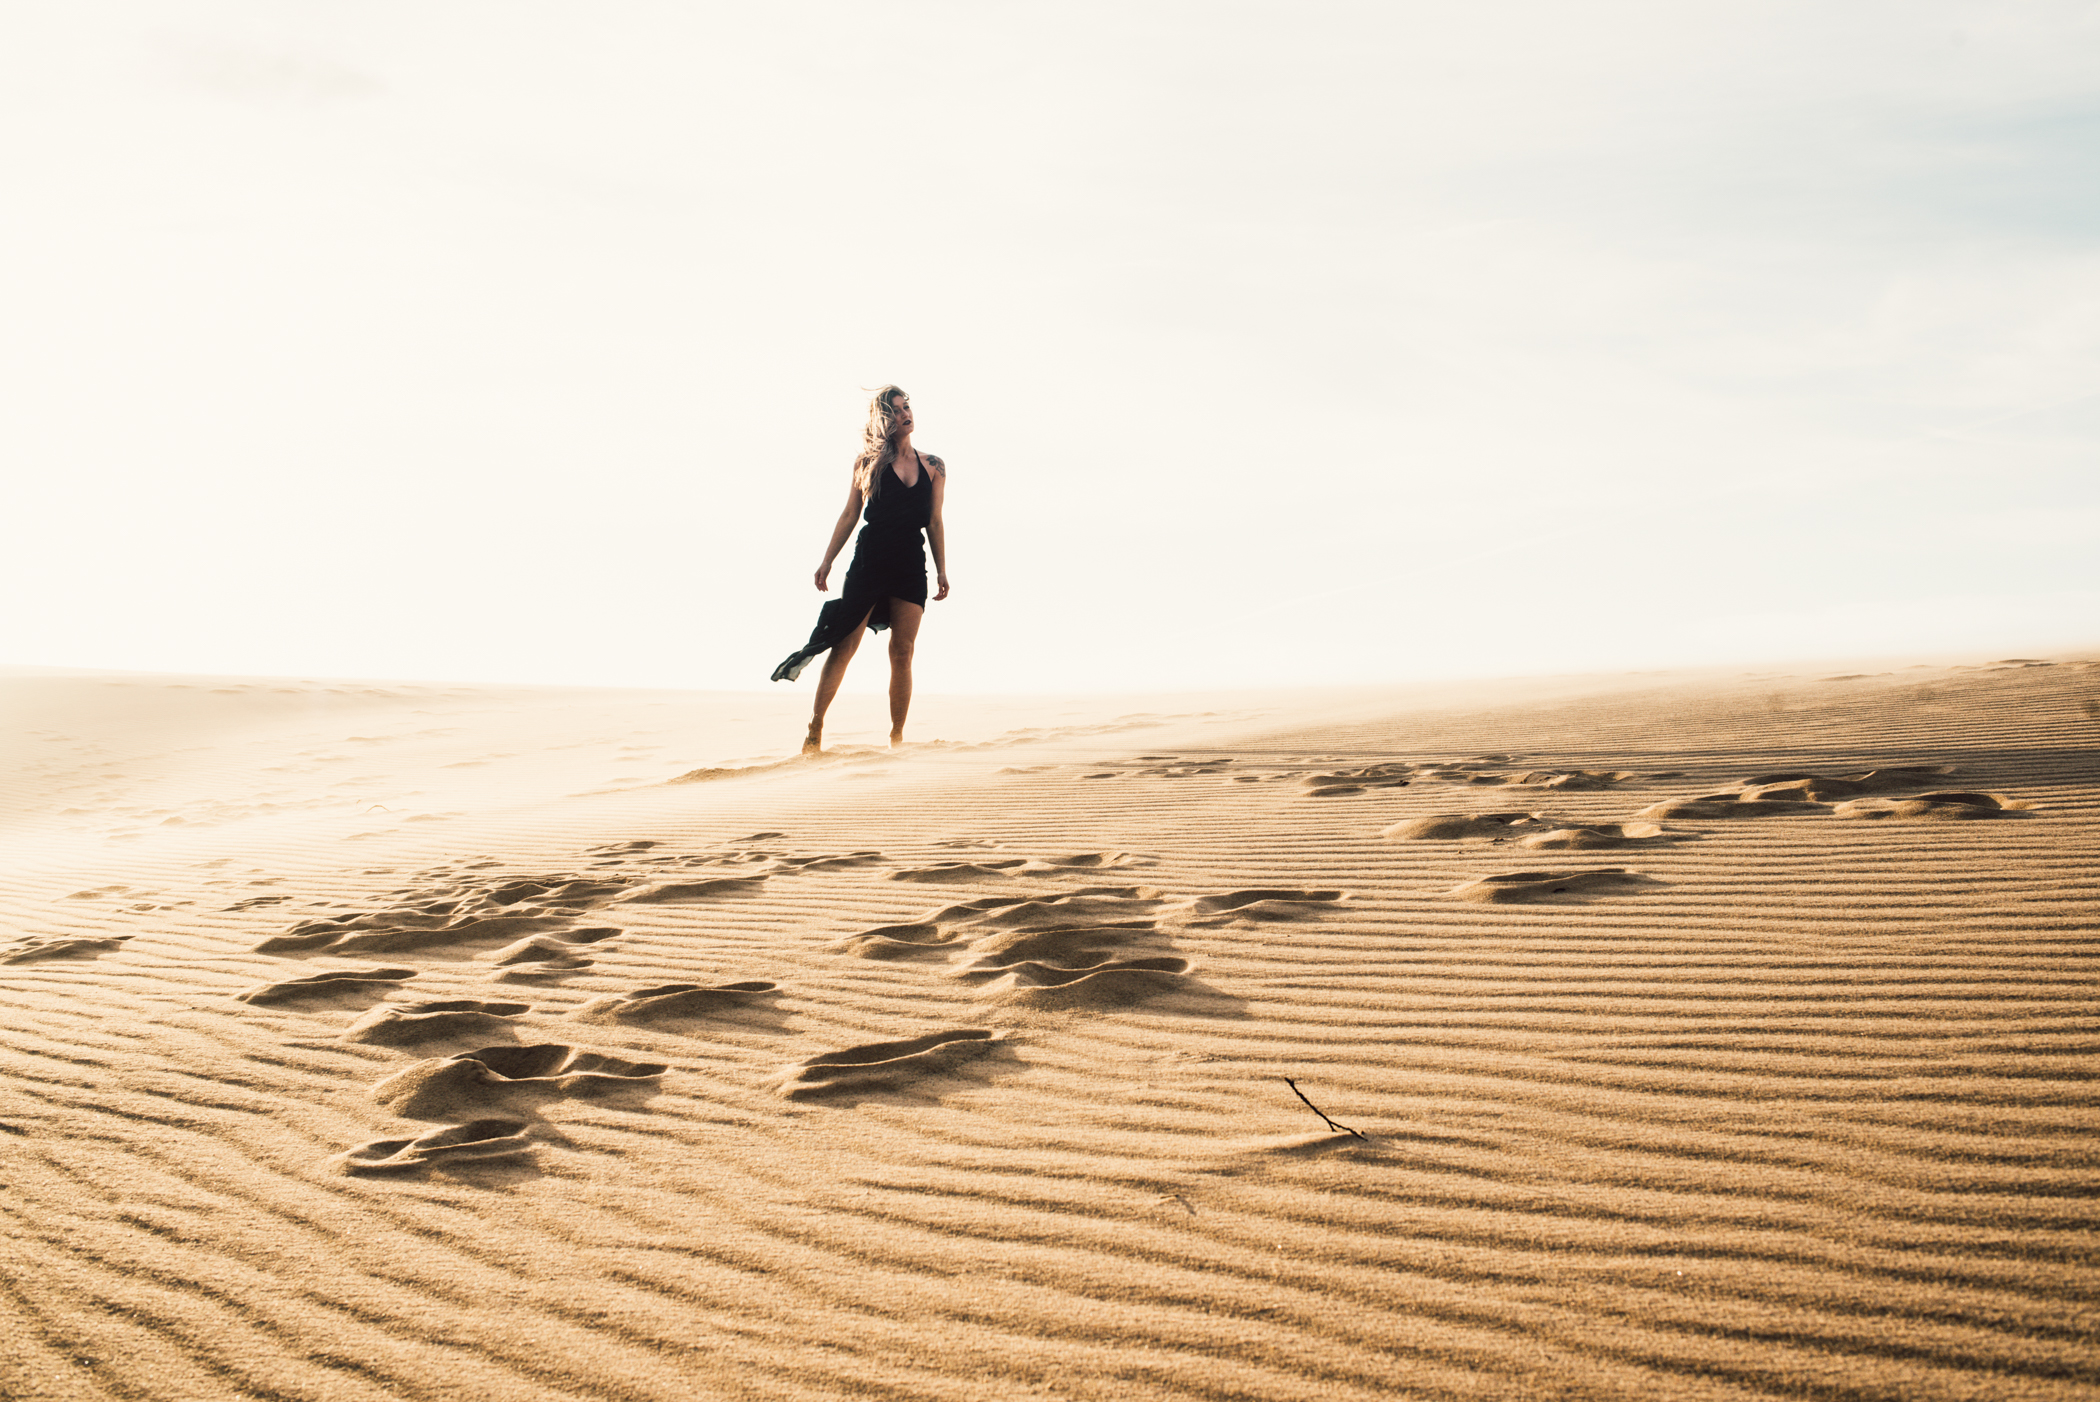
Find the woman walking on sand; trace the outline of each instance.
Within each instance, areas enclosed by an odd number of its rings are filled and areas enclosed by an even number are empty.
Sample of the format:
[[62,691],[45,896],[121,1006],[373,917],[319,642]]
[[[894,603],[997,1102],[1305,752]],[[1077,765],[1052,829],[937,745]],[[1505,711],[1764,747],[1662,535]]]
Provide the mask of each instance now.
[[795,680],[812,657],[827,651],[802,752],[820,752],[824,718],[866,629],[889,630],[891,746],[901,745],[912,689],[911,662],[927,596],[922,530],[931,547],[939,601],[949,596],[942,512],[946,470],[940,458],[912,447],[913,416],[907,394],[897,386],[887,384],[875,393],[844,509],[836,523],[814,583],[820,592],[827,590],[830,570],[858,516],[865,517],[840,597],[825,604],[809,641],[774,669],[772,680]]

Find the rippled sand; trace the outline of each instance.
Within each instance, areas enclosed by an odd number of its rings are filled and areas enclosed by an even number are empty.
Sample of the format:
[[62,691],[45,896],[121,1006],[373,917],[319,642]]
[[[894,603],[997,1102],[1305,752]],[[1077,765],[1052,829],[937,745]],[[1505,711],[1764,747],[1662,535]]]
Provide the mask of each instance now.
[[848,698],[824,762],[794,760],[804,693],[740,696],[18,673],[0,676],[12,784],[0,803],[0,1394],[10,1398],[1571,1397],[2061,1398],[2098,1396],[2094,938],[2100,927],[2100,668],[2020,660],[1859,676],[1701,674],[1331,693],[922,702],[907,750],[880,751],[874,699]]

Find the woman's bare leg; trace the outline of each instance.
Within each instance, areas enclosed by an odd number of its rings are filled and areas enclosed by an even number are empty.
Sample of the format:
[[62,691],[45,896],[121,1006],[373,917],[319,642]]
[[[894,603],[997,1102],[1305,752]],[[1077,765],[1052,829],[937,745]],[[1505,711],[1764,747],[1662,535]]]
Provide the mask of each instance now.
[[912,692],[912,662],[916,638],[924,613],[923,606],[892,598],[891,603],[891,634],[889,645],[891,676],[889,691],[889,705],[892,724],[890,742],[893,747],[901,745]]
[[804,754],[820,752],[824,719],[864,634],[867,620],[865,615],[852,631],[832,647],[826,657],[815,694],[813,716],[802,748]]

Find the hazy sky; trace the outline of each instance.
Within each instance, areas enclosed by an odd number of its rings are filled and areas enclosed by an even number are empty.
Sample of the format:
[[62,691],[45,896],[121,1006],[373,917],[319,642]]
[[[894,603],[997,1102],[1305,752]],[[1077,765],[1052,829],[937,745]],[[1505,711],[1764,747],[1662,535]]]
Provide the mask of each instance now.
[[756,688],[816,619],[811,575],[843,495],[869,388],[893,380],[913,393],[923,447],[948,458],[952,600],[930,608],[918,668],[925,689],[1110,689],[1354,681],[1964,648],[2002,656],[2100,639],[2100,6],[2092,3],[1410,3],[750,3],[8,0],[0,10],[0,445],[8,481],[0,662],[178,670]]

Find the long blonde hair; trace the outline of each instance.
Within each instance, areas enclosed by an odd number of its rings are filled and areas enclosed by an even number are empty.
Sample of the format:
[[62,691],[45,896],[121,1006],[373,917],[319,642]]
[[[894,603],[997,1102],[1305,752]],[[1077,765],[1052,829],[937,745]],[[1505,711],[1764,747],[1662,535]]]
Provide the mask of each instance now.
[[864,443],[854,463],[855,482],[865,502],[871,500],[881,489],[887,470],[895,459],[899,432],[897,405],[900,400],[908,400],[908,393],[892,383],[875,391],[864,432]]

